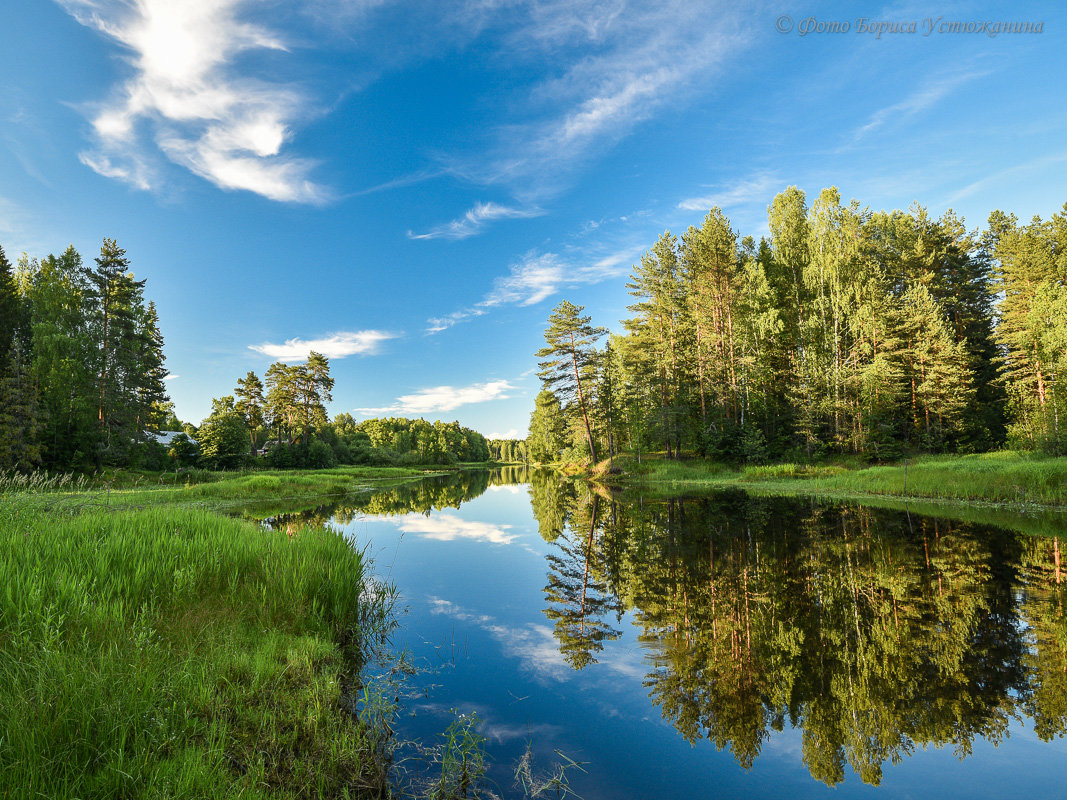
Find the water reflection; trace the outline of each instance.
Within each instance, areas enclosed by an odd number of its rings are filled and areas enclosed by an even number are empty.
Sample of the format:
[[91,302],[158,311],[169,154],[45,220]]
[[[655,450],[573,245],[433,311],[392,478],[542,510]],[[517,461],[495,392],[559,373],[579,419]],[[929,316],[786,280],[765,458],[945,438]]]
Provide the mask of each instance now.
[[275,529],[293,530],[303,525],[320,525],[329,522],[346,525],[362,515],[389,516],[421,514],[428,517],[432,512],[448,508],[458,509],[462,504],[481,495],[493,486],[521,486],[528,481],[528,469],[522,466],[509,466],[492,470],[464,470],[383,485],[362,487],[341,500],[300,510],[287,509],[278,513],[255,506],[246,509],[245,514]]
[[561,531],[548,558],[547,617],[553,621],[560,650],[575,669],[592,664],[625,609],[631,611],[653,666],[643,681],[652,700],[688,742],[705,738],[732,751],[740,765],[750,768],[770,734],[788,724],[802,730],[803,760],[812,776],[833,786],[844,779],[846,763],[867,783],[879,784],[884,762],[898,762],[920,745],[951,746],[960,758],[969,754],[978,737],[998,744],[1014,718],[1028,716],[1041,739],[1064,735],[1067,717],[1067,625],[1058,538],[1033,538],[990,527],[859,507],[752,498],[740,492],[695,499],[606,499],[580,486],[554,493],[530,486],[541,531]]
[[[520,594],[507,574],[465,580],[462,591],[447,584],[449,570],[435,560],[429,614],[480,628],[528,670],[555,677],[562,671],[591,688],[601,667],[615,668],[622,645],[637,638],[644,656],[641,680],[650,699],[686,742],[709,741],[750,769],[778,730],[797,728],[803,761],[811,776],[832,786],[842,782],[849,767],[870,785],[881,783],[883,768],[928,745],[948,748],[964,759],[981,739],[998,745],[1020,722],[1045,741],[1067,734],[1067,576],[1061,563],[1060,536],[1033,536],[1001,527],[856,506],[749,496],[740,492],[672,499],[620,496],[547,472],[519,469],[461,472],[376,489],[348,497],[340,504],[269,517],[268,523],[291,531],[308,522],[348,523],[361,516],[388,516],[399,531],[454,547],[521,545],[537,582]],[[496,487],[509,487],[520,504],[529,498],[540,537],[513,517],[479,514],[477,521],[462,517],[460,505]],[[457,577],[477,569],[484,550],[464,550],[451,567]],[[499,605],[510,590],[513,609],[504,614]]]

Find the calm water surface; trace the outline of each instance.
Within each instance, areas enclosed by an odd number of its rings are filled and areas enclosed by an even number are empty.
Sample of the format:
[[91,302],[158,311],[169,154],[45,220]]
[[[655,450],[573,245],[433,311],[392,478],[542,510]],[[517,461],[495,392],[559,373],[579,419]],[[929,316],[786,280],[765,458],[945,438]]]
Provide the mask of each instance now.
[[[477,713],[493,765],[490,776],[498,793],[514,797],[513,767],[530,743],[536,764],[547,771],[563,752],[588,772],[569,772],[573,789],[585,799],[680,797],[1067,797],[1067,563],[1060,564],[1060,538],[852,505],[749,497],[742,492],[670,499],[601,495],[551,474],[467,472],[382,491],[302,516],[329,520],[374,555],[376,572],[399,587],[406,610],[394,640],[421,668],[398,724],[400,736],[436,741],[455,713]],[[298,517],[275,517],[274,524],[292,526]]]

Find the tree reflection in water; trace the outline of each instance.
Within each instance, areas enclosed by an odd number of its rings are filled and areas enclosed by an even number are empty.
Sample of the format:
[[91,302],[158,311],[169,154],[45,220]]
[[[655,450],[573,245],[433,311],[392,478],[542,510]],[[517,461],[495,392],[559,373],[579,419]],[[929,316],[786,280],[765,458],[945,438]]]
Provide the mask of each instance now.
[[1067,621],[1064,610],[1065,585],[1057,538],[1033,538],[991,527],[852,506],[752,497],[737,492],[696,499],[608,499],[572,486],[556,493],[531,487],[535,513],[544,530],[564,529],[548,559],[547,617],[553,620],[561,651],[574,668],[584,667],[617,631],[602,620],[630,609],[652,666],[644,682],[651,698],[686,740],[708,739],[719,748],[729,747],[743,767],[751,766],[771,732],[789,725],[802,729],[803,759],[813,777],[832,785],[844,780],[846,763],[867,783],[879,784],[885,761],[898,762],[919,746],[951,746],[960,758],[969,755],[976,739],[1001,742],[1013,718],[1028,716],[1041,739],[1062,736],[1067,728]]
[[1044,741],[1067,733],[1067,581],[1058,536],[1038,537],[985,525],[848,505],[724,493],[696,498],[651,499],[637,495],[620,498],[549,472],[514,468],[494,471],[461,471],[350,495],[340,503],[269,517],[266,523],[294,532],[307,523],[347,523],[362,515],[398,515],[456,508],[495,485],[526,484],[540,533],[549,546],[544,610],[564,659],[575,669],[589,668],[619,635],[623,613],[630,612],[650,667],[643,681],[652,700],[688,742],[707,739],[750,768],[772,734],[788,725],[801,730],[803,760],[812,776],[832,785],[842,782],[848,765],[868,784],[880,783],[884,763],[903,760],[918,746],[950,747],[963,759],[979,739],[999,744],[1014,719],[1025,720]]

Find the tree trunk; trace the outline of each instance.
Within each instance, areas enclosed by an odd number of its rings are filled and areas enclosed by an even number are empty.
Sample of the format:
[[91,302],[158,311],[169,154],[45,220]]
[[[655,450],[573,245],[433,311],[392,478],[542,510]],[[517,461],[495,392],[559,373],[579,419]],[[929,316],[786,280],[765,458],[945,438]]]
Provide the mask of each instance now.
[[582,413],[588,441],[592,463],[596,464],[597,460],[596,451],[583,393],[574,345],[573,332],[570,336],[571,344],[571,353],[572,361],[580,407]]

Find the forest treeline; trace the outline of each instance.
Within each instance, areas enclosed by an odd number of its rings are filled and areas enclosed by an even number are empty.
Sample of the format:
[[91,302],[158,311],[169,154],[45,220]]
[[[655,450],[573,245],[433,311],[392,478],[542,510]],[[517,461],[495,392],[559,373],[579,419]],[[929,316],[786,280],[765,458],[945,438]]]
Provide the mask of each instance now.
[[330,420],[324,403],[331,401],[334,381],[330,374],[328,357],[312,351],[304,364],[273,363],[262,381],[253,370],[238,380],[233,394],[212,400],[212,413],[197,427],[185,425],[182,433],[171,441],[168,456],[181,467],[197,465],[215,469],[229,469],[259,465],[281,468],[326,468],[340,465],[407,466],[433,464],[440,465],[489,461],[491,452],[485,436],[456,422],[427,421],[423,419],[380,418],[357,421],[348,413],[340,413]]
[[212,414],[198,427],[184,426],[185,437],[172,441],[169,455],[183,465],[227,469],[259,464],[280,468],[325,468],[341,465],[397,466],[428,464],[441,465],[489,461],[491,448],[483,435],[456,422],[427,421],[422,419],[392,418],[369,419],[357,422],[349,413],[338,413],[331,421],[324,404],[331,401],[334,384],[327,356],[312,351],[304,364],[273,363],[266,371],[262,381],[253,370],[238,380],[233,394],[212,400]]
[[1067,366],[1067,207],[1048,218],[1022,223],[1013,215],[993,211],[984,230],[969,230],[952,211],[934,219],[923,209],[872,212],[855,201],[844,205],[837,188],[824,189],[810,206],[804,192],[793,186],[775,196],[768,209],[769,237],[741,237],[718,207],[679,238],[667,230],[634,267],[627,286],[634,300],[619,335],[594,326],[581,308],[565,301],[553,310],[539,356],[543,386],[531,417],[527,451],[533,462],[588,461],[623,452],[661,451],[669,458],[684,452],[739,463],[806,459],[826,454],[860,454],[873,460],[890,460],[909,452],[981,452],[1004,446],[1061,454],[1067,451],[1067,392],[1059,384]]
[[86,469],[111,464],[135,463],[145,455],[149,430],[158,427],[168,414],[163,347],[155,305],[144,298],[145,281],[135,279],[124,250],[105,238],[93,265],[86,265],[74,247],[41,260],[23,257],[14,269],[0,247],[0,469]]
[[[485,436],[458,423],[394,418],[357,421],[343,412],[330,421],[325,404],[331,401],[334,384],[327,357],[312,351],[302,364],[273,363],[260,379],[253,370],[237,381],[233,394],[212,400],[212,413],[198,425],[179,421],[164,387],[167,374],[156,307],[144,298],[145,279],[136,279],[124,250],[112,239],[104,239],[99,255],[90,266],[71,245],[60,256],[24,257],[13,267],[0,247],[0,469],[84,471],[116,466],[156,470],[194,466],[224,470],[255,465],[285,467],[326,467],[342,464],[391,465],[485,462],[492,454]],[[494,450],[499,455],[509,444],[500,442]],[[177,433],[161,440],[158,431]]]

